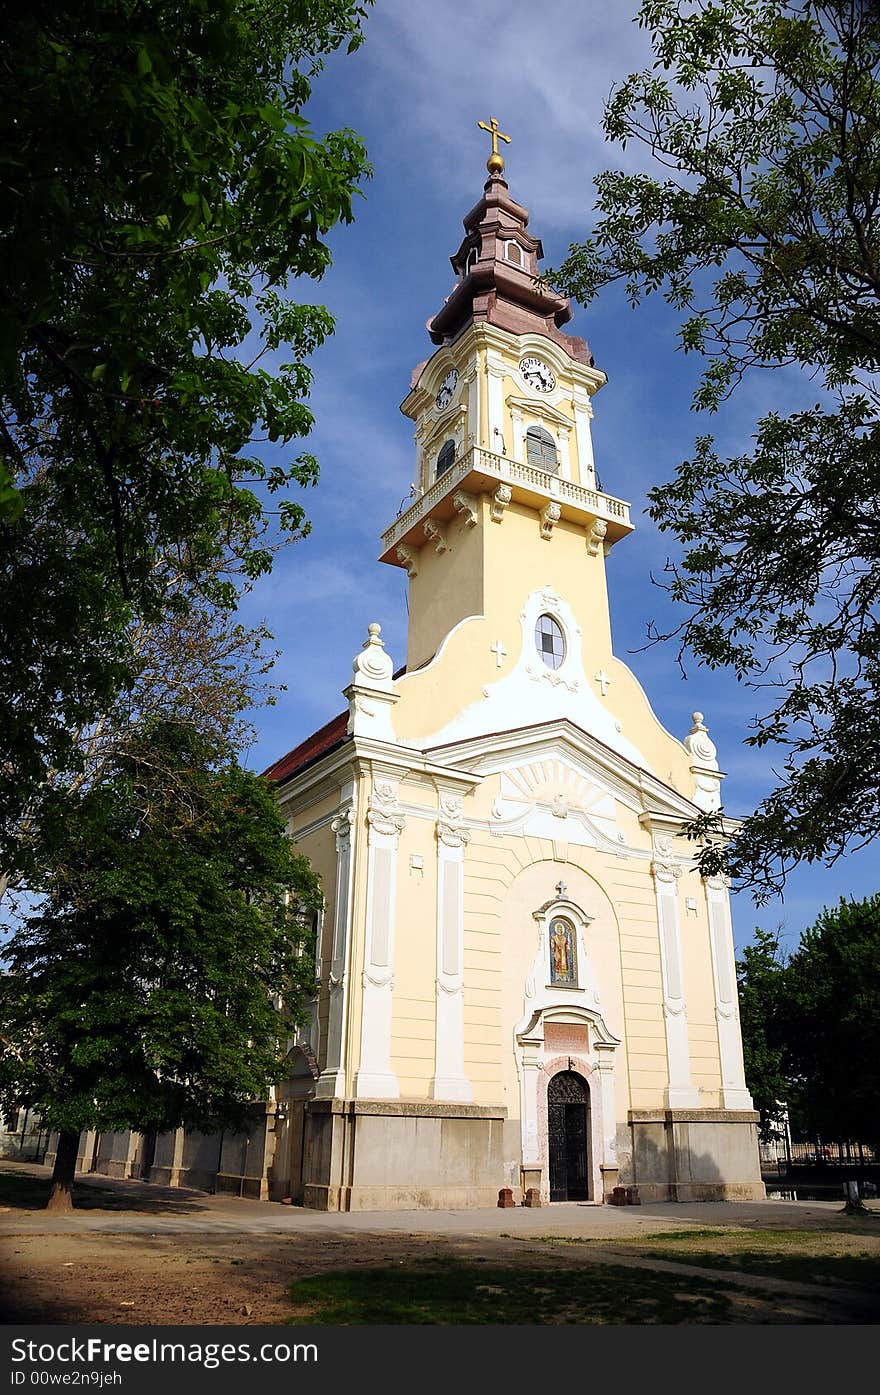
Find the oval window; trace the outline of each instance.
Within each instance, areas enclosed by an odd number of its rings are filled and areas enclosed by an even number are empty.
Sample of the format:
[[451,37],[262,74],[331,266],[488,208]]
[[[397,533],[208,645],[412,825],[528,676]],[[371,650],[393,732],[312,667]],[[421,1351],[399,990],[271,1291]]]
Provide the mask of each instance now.
[[543,614],[537,620],[535,631],[535,644],[539,655],[544,663],[550,668],[555,670],[560,668],[565,658],[566,649],[564,632],[558,622],[551,615]]

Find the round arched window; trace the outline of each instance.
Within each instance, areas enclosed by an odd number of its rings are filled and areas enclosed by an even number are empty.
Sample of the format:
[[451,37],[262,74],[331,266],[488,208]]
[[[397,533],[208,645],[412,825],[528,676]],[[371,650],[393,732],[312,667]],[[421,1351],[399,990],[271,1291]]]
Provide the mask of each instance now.
[[545,428],[538,426],[530,426],[526,433],[526,444],[527,464],[551,473],[557,473],[558,463],[556,444],[553,437]]
[[548,668],[559,669],[564,661],[566,648],[564,632],[558,622],[551,615],[543,614],[537,620],[535,631],[535,644],[539,655]]
[[437,459],[436,470],[436,477],[439,477],[453,465],[455,457],[455,442],[452,438],[445,442],[440,451]]

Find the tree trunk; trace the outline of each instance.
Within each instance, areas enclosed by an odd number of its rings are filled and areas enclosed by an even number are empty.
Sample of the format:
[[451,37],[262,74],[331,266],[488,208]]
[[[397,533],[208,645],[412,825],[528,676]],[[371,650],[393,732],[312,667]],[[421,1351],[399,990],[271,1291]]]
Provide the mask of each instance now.
[[50,1194],[46,1209],[52,1211],[69,1211],[73,1209],[73,1197],[72,1193],[79,1142],[79,1132],[62,1131],[59,1136]]

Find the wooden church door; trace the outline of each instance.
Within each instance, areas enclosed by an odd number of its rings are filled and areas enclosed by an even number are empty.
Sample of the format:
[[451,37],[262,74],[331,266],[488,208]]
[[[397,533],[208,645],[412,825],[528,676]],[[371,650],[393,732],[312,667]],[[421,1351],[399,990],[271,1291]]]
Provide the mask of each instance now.
[[568,1070],[553,1077],[548,1088],[548,1124],[550,1201],[588,1200],[588,1126],[589,1098],[586,1084],[580,1076]]

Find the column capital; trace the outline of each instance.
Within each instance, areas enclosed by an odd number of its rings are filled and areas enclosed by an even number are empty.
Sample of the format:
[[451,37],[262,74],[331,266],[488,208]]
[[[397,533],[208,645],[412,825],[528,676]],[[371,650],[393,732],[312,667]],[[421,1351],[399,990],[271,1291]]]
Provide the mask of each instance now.
[[350,844],[352,830],[356,820],[356,811],[354,805],[351,804],[341,810],[331,822],[331,830],[335,836],[337,853]]
[[392,781],[375,781],[368,803],[367,819],[370,841],[374,841],[376,836],[393,836],[396,844],[406,824],[406,817],[397,805],[398,789]]
[[669,861],[654,859],[651,864],[651,870],[656,882],[665,883],[669,885],[676,885],[682,874],[682,868],[680,864]]
[[462,799],[453,795],[442,795],[440,799],[440,810],[435,829],[438,842],[449,848],[456,849],[463,848],[470,841],[471,835],[464,822]]

